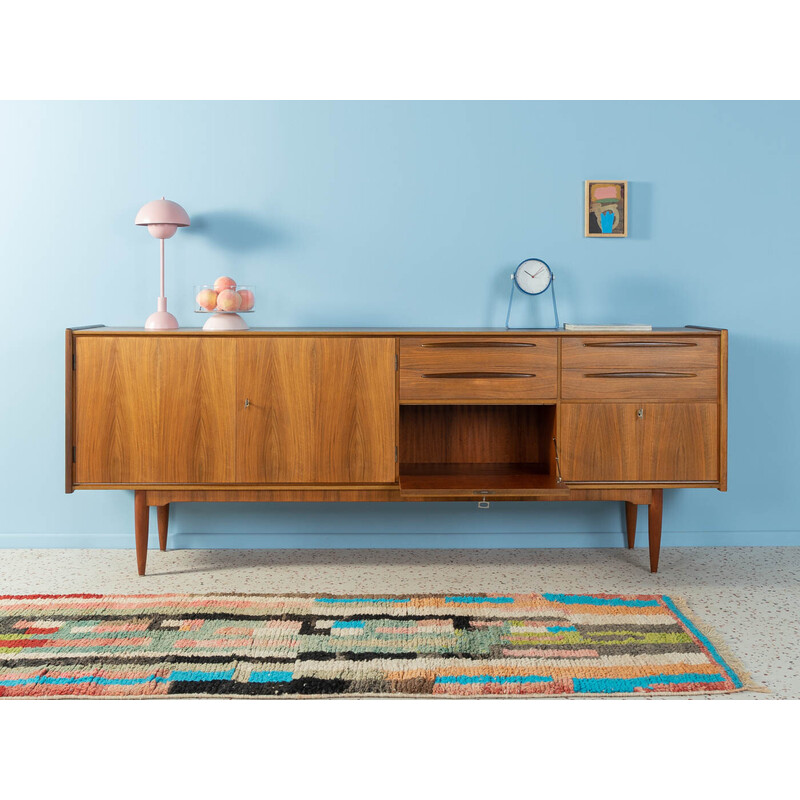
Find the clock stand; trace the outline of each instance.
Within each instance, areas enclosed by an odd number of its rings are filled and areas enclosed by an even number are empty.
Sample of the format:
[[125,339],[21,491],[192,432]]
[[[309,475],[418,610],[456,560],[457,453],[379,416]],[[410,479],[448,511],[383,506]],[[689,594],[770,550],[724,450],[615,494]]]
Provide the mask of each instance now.
[[554,328],[559,329],[560,325],[554,288],[554,276],[548,265],[540,259],[527,259],[519,264],[514,273],[510,275],[512,282],[506,317],[505,326],[506,330],[519,330],[532,329],[510,325],[514,297],[517,291],[526,296],[532,297],[542,295],[549,289],[553,306]]

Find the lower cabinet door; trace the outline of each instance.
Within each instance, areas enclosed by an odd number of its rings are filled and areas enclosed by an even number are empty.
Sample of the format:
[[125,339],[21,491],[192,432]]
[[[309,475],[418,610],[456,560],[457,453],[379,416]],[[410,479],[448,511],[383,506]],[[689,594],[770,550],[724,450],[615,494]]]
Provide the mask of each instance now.
[[75,482],[112,484],[149,483],[224,483],[233,481],[234,463],[235,342],[229,339],[182,335],[134,336],[79,336],[76,343],[76,369],[74,383]]
[[564,480],[590,482],[716,482],[719,478],[719,452],[718,407],[716,403],[563,403],[561,407],[559,448]]
[[396,347],[394,338],[364,337],[274,337],[241,338],[237,342],[237,395],[236,480],[240,483],[394,483],[396,479],[395,451],[397,418],[395,357]]

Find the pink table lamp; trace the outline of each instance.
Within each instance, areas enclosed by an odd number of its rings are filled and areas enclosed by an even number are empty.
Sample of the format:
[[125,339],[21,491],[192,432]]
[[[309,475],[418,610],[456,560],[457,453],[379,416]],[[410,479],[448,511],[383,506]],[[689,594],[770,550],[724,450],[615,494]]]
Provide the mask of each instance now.
[[179,325],[175,317],[167,311],[167,298],[165,297],[164,240],[172,237],[179,227],[185,227],[190,225],[190,220],[186,211],[179,205],[162,197],[160,200],[151,201],[142,207],[136,215],[135,225],[146,226],[151,235],[160,240],[161,263],[160,284],[160,295],[157,302],[157,310],[148,317],[145,323],[145,329],[158,330],[178,329]]

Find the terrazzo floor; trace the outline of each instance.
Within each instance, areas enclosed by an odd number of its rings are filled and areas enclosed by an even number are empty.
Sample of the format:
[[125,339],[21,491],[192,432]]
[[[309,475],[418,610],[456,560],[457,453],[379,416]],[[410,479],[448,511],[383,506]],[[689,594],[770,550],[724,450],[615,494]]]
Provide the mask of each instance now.
[[96,593],[239,592],[268,593],[291,592],[363,593],[580,592],[659,593],[685,597],[695,617],[718,632],[757,682],[770,688],[771,694],[747,693],[686,698],[650,697],[645,700],[709,699],[730,700],[800,699],[800,547],[663,548],[658,575],[648,573],[647,549],[445,550],[182,550],[149,552],[147,577],[137,577],[132,550],[0,550],[0,594],[91,592]]

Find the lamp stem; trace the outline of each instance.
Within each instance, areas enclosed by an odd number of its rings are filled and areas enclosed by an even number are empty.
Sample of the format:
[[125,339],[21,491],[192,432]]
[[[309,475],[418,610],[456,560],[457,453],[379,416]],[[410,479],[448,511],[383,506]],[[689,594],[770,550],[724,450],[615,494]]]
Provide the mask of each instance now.
[[160,254],[161,258],[160,269],[160,296],[163,297],[165,296],[165,244],[164,239],[160,239]]

